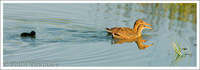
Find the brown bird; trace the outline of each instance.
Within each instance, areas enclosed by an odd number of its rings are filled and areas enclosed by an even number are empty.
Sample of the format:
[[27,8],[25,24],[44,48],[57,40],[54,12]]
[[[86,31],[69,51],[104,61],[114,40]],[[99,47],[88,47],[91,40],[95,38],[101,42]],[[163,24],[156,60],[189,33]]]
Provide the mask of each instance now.
[[114,31],[114,33],[125,32],[126,31],[136,33],[137,31],[138,26],[141,24],[145,24],[146,25],[153,26],[151,24],[147,23],[140,19],[138,19],[134,24],[134,28],[132,29],[133,28],[123,27],[118,27],[110,28],[112,29],[106,28],[106,30],[107,32],[112,34]]
[[[123,39],[134,39],[141,36],[142,29],[147,28],[152,29],[154,28],[148,27],[145,25],[153,26],[151,24],[147,23],[140,19],[139,19],[135,22],[134,27],[133,29],[126,27],[116,27],[109,29],[110,28],[105,28],[108,30],[105,30],[109,33],[111,33],[114,38]],[[143,26],[140,26],[141,25]],[[140,27],[142,28],[139,28]],[[141,31],[138,31],[139,30]]]
[[137,29],[137,31],[135,34],[134,31],[132,29],[128,28],[126,28],[126,30],[119,31],[113,32],[112,31],[112,35],[114,38],[121,39],[134,39],[141,36],[142,34],[142,30],[146,28],[150,29],[154,29],[143,24],[140,24]]

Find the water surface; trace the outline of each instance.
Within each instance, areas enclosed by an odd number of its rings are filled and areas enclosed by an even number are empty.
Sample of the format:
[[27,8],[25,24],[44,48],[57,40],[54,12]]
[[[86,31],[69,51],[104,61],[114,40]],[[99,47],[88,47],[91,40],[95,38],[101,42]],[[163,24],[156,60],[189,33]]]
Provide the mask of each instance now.
[[[112,66],[133,67],[153,67],[162,66],[166,67],[173,66],[196,66],[196,51],[197,47],[195,46],[196,42],[196,11],[196,4],[154,4],[148,3],[150,4],[129,3],[125,4],[121,3],[111,3],[113,4],[105,3],[92,3],[88,4],[74,3],[69,4],[67,3],[50,4],[46,3],[37,3],[20,3],[16,4],[12,3],[4,3],[3,20],[4,18],[3,27],[3,59],[5,67],[12,67],[21,66],[19,67],[31,66],[30,62],[46,63],[54,64],[58,63],[58,67],[85,66],[99,66],[108,67]],[[146,48],[140,48],[135,41],[127,42],[120,44],[114,44],[115,40],[112,39],[112,36],[108,35],[105,29],[106,27],[110,28],[115,27],[128,27],[133,28],[134,23],[137,19],[141,19],[148,23],[152,24],[153,30],[146,29],[141,33],[143,34],[142,39],[146,40],[148,41],[142,44],[146,45],[153,44],[153,45]],[[188,44],[191,55],[190,57],[188,49],[186,51],[187,55],[183,57],[179,58],[174,51],[170,44],[176,38],[179,44],[186,48],[186,43]],[[26,37],[24,38],[19,35],[23,32],[29,32],[33,30],[37,32],[36,37],[34,38]],[[26,63],[28,64],[21,65],[18,63]],[[188,11],[187,8],[193,9]]]

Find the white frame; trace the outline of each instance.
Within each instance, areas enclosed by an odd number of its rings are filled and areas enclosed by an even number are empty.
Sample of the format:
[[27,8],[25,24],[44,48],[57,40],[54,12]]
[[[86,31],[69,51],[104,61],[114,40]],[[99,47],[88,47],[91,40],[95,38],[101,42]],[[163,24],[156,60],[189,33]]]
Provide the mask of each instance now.
[[[62,69],[198,69],[199,67],[199,1],[1,1],[1,10],[2,8],[1,13],[1,39],[0,37],[1,41],[1,68],[4,69],[59,69],[57,68]],[[197,67],[3,67],[3,4],[5,3],[197,3],[197,61],[196,59],[197,63]]]

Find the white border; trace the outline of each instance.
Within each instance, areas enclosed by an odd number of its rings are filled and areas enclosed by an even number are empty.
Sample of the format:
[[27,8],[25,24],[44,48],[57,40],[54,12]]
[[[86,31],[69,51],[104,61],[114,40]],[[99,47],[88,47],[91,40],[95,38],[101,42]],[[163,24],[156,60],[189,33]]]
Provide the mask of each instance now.
[[2,3],[197,3],[200,1],[2,1]]
[[200,45],[199,40],[199,14],[200,16],[199,11],[199,1],[197,1],[197,44],[196,42],[197,46],[197,66],[199,69],[199,46],[200,48],[199,43]]
[[1,36],[0,34],[1,38],[0,37],[1,41],[0,39],[1,43],[0,42],[1,46],[1,50],[0,48],[1,54],[1,67],[0,68],[3,68],[3,2],[1,2]]
[[[1,10],[2,8],[1,13],[1,68],[4,69],[59,69],[57,68],[62,69],[199,69],[199,1],[1,1]],[[3,67],[3,3],[197,3],[197,67]]]

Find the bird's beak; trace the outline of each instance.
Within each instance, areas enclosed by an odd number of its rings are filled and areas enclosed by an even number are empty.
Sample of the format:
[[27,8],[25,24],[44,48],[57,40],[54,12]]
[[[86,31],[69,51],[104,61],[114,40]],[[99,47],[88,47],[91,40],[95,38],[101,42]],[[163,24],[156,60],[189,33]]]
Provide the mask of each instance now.
[[152,28],[147,26],[144,28],[152,29],[154,28]]
[[144,22],[145,25],[153,26],[151,24]]

